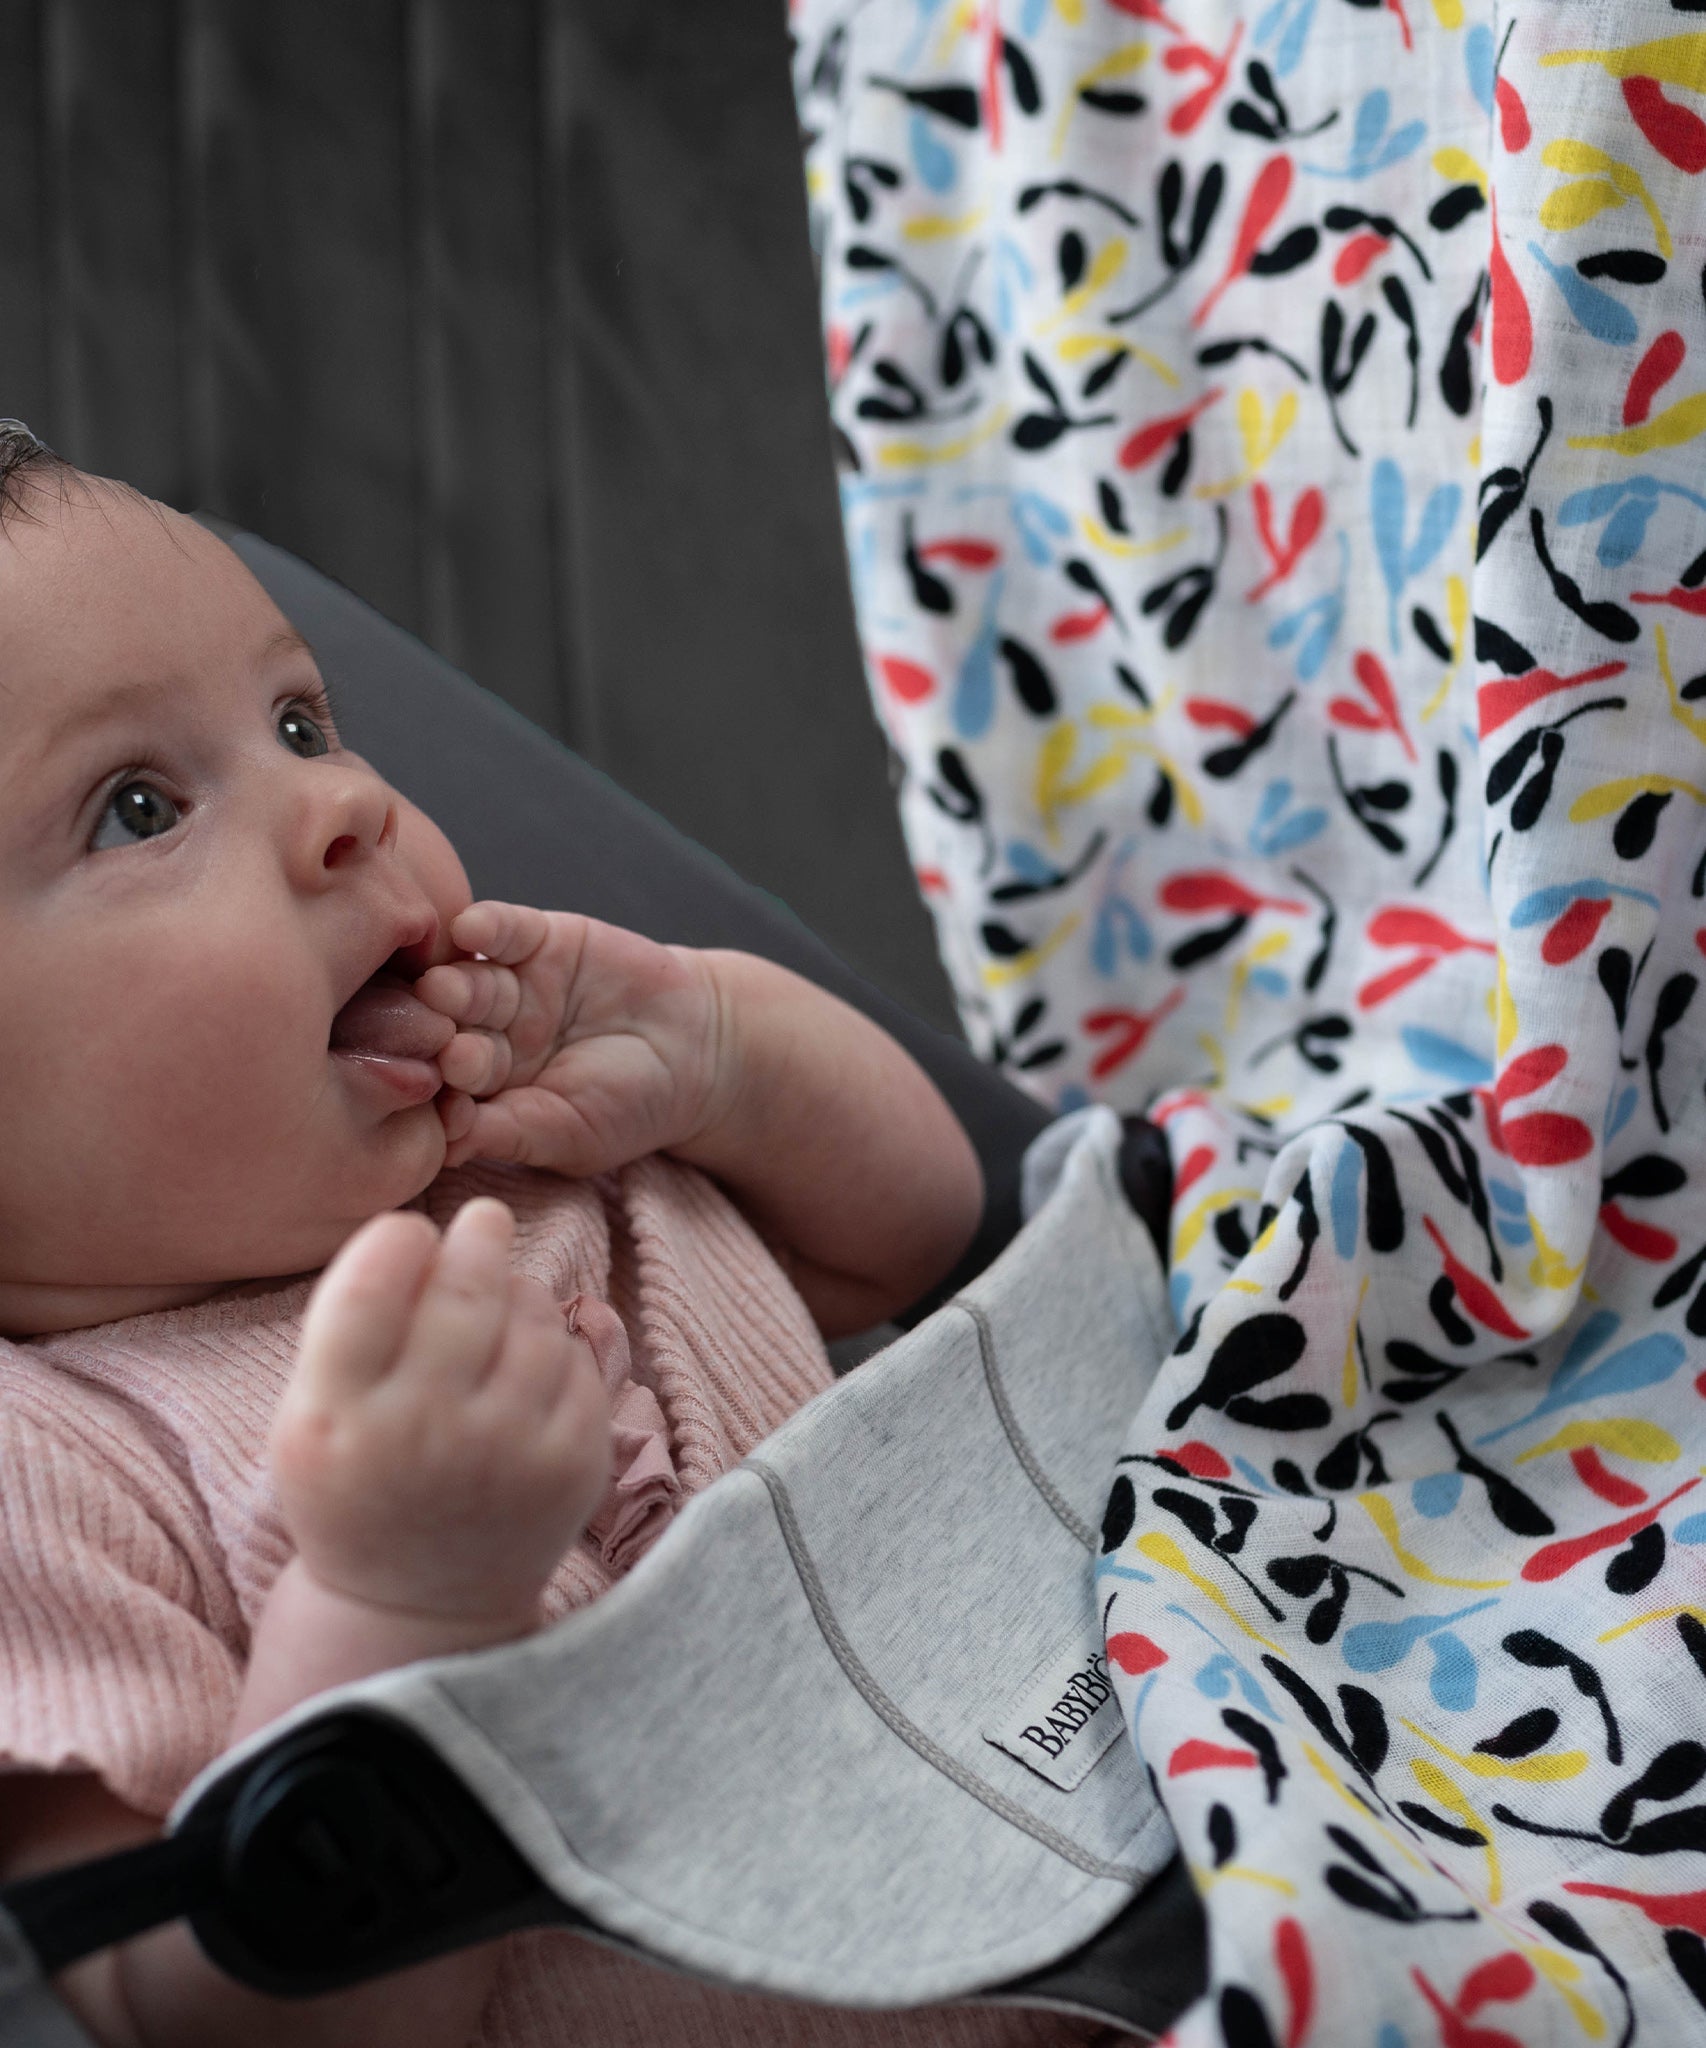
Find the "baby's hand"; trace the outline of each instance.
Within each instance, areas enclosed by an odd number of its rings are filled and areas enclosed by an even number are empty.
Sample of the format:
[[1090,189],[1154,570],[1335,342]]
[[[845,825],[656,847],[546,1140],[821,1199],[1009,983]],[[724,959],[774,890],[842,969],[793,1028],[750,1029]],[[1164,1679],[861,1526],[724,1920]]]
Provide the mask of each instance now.
[[610,1424],[602,1381],[590,1344],[571,1332],[544,1286],[509,1271],[513,1218],[503,1203],[485,1197],[464,1204],[442,1237],[423,1216],[398,1211],[373,1219],[349,1240],[321,1277],[308,1304],[296,1368],[271,1432],[271,1464],[288,1525],[308,1573],[329,1590],[376,1608],[476,1626],[533,1627],[543,1584],[604,1497],[610,1473]]
[[447,1084],[438,1101],[448,1140],[447,1166],[475,1157],[544,1168],[569,1177],[585,1177],[691,1140],[720,1114],[727,1087],[727,1036],[717,988],[705,956],[578,915],[487,901],[470,906],[449,927],[453,942],[473,958],[430,968],[415,984],[416,996],[460,1027],[438,1062]]

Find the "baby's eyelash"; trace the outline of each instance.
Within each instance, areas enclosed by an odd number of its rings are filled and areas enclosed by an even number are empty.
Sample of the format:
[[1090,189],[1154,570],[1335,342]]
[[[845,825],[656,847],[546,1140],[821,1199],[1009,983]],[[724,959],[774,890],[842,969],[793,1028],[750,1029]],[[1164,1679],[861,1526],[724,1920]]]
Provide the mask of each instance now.
[[336,730],[337,716],[323,681],[318,681],[313,685],[298,693],[283,709],[288,710],[301,708],[318,721]]

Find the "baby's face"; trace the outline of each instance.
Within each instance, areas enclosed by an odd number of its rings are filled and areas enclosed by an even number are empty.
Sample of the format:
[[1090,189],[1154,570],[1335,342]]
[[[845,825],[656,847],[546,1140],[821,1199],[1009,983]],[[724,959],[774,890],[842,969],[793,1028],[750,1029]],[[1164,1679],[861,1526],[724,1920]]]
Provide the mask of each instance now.
[[329,723],[314,659],[235,554],[182,515],[74,482],[68,505],[40,491],[0,538],[0,1331],[18,1336],[201,1299],[223,1283],[316,1270],[365,1218],[413,1198],[439,1171],[445,1148],[430,1062],[351,1057],[330,1047],[333,1016],[388,959],[407,974],[454,954],[441,932],[470,899],[463,867],[441,832],[341,744]]

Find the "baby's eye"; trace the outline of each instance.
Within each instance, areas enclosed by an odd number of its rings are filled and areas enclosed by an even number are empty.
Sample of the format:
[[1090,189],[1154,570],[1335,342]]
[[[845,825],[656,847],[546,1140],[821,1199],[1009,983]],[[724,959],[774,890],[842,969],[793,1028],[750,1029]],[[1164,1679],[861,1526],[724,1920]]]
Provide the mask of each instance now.
[[108,850],[124,844],[153,837],[170,830],[179,821],[180,813],[174,801],[151,783],[131,781],[118,788],[109,799],[90,844],[92,850]]
[[304,758],[311,758],[330,753],[331,745],[321,721],[304,702],[297,702],[287,707],[278,720],[277,730],[287,746]]

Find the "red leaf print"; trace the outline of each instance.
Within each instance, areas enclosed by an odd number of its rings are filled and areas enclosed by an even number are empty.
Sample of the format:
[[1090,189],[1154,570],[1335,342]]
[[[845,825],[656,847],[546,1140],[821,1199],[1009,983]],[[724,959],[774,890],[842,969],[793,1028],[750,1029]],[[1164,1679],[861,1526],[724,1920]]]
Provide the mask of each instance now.
[[1224,1457],[1201,1440],[1191,1440],[1181,1445],[1162,1448],[1159,1455],[1171,1460],[1196,1477],[1218,1479],[1230,1479],[1232,1469]]
[[1252,1751],[1218,1744],[1199,1738],[1191,1738],[1180,1744],[1169,1757],[1167,1776],[1172,1778],[1203,1769],[1218,1768],[1254,1769],[1259,1761]]
[[1314,2009],[1313,1972],[1307,1940],[1301,1923],[1289,1916],[1280,1921],[1273,1932],[1275,1961],[1286,1987],[1289,2016],[1284,2039],[1285,2048],[1299,2048],[1307,2033]]
[[1357,281],[1389,246],[1389,238],[1367,231],[1355,235],[1342,246],[1333,266],[1333,277],[1340,286],[1347,286]]
[[1694,112],[1667,99],[1656,79],[1638,76],[1623,79],[1622,93],[1631,114],[1652,146],[1669,161],[1692,176],[1706,168],[1706,124]]
[[1188,718],[1196,725],[1209,728],[1222,727],[1230,729],[1242,736],[1254,729],[1256,721],[1250,714],[1238,706],[1210,698],[1191,697],[1186,699],[1183,707]]
[[1507,259],[1498,230],[1496,195],[1491,202],[1491,240],[1490,244],[1491,304],[1493,321],[1492,358],[1495,379],[1502,385],[1520,384],[1530,368],[1533,338],[1531,317],[1523,291]]
[[1657,1263],[1663,1263],[1673,1258],[1678,1248],[1678,1240],[1668,1232],[1630,1217],[1614,1202],[1607,1202],[1600,1207],[1599,1218],[1609,1234],[1635,1256]]
[[1385,729],[1385,722],[1380,716],[1359,701],[1344,697],[1334,697],[1329,704],[1329,714],[1334,723],[1364,731],[1379,731]]
[[897,656],[881,656],[876,660],[879,671],[892,693],[904,703],[917,703],[931,695],[937,685],[931,671],[919,664]]
[[1370,919],[1366,931],[1371,942],[1380,946],[1423,945],[1450,952],[1466,949],[1490,953],[1496,951],[1496,943],[1467,936],[1433,913],[1424,910],[1394,906],[1379,911]]
[[1002,105],[1000,85],[1000,72],[1003,46],[999,7],[993,4],[988,8],[983,83],[983,98],[991,151],[999,153],[1002,146]]
[[1325,523],[1326,506],[1323,492],[1311,486],[1300,495],[1293,508],[1285,541],[1281,543],[1274,531],[1272,498],[1266,483],[1259,480],[1252,486],[1252,499],[1259,539],[1271,565],[1270,573],[1247,592],[1245,602],[1255,602],[1291,575],[1302,557],[1318,537]]
[[1515,2001],[1525,1996],[1535,1982],[1535,1972],[1528,1960],[1518,1952],[1507,1951],[1474,1968],[1460,1984],[1455,2002],[1457,2011],[1466,2018],[1471,2018],[1487,2003]]
[[1353,667],[1357,678],[1379,709],[1383,725],[1393,731],[1400,740],[1407,756],[1413,762],[1417,759],[1415,749],[1404,729],[1395,693],[1385,667],[1371,651],[1361,649],[1355,656]]
[[1550,1082],[1568,1063],[1569,1054],[1564,1046],[1555,1043],[1529,1050],[1508,1063],[1497,1080],[1495,1095],[1501,1107],[1512,1099],[1531,1093]]
[[1052,622],[1049,628],[1049,639],[1058,644],[1070,643],[1091,637],[1109,621],[1111,614],[1106,604],[1098,604],[1082,612],[1064,614]]
[[1177,1171],[1174,1179],[1172,1201],[1175,1206],[1184,1193],[1214,1164],[1215,1151],[1210,1145],[1198,1145],[1192,1149]]
[[986,568],[1000,562],[1000,549],[996,544],[981,539],[952,537],[940,539],[920,545],[916,552],[925,560],[946,560],[965,568]]
[[1431,1217],[1423,1216],[1424,1226],[1441,1254],[1444,1271],[1455,1287],[1463,1307],[1467,1313],[1497,1333],[1520,1341],[1527,1338],[1530,1333],[1514,1321],[1490,1286],[1466,1268],[1452,1252]]
[[1219,910],[1235,911],[1247,915],[1265,907],[1301,914],[1308,906],[1296,900],[1263,897],[1248,888],[1233,876],[1221,871],[1208,870],[1183,872],[1170,877],[1163,885],[1158,898],[1165,908],[1184,913]]
[[1224,86],[1242,36],[1243,25],[1240,21],[1236,26],[1224,58],[1198,45],[1187,44],[1170,49],[1163,60],[1168,71],[1179,72],[1189,69],[1201,69],[1209,74],[1208,82],[1172,109],[1166,122],[1169,132],[1176,135],[1188,134],[1199,124]]
[[1596,1531],[1546,1545],[1526,1559],[1520,1576],[1529,1583],[1545,1583],[1562,1576],[1588,1557],[1608,1548],[1618,1547],[1657,1519],[1664,1509],[1700,1483],[1694,1477],[1645,1510]]
[[1157,0],[1109,0],[1109,4],[1117,10],[1141,20],[1150,22],[1165,28],[1172,34],[1183,35],[1184,31],[1179,24],[1171,20]]
[[1678,586],[1665,593],[1632,592],[1632,602],[1644,604],[1661,604],[1695,616],[1706,615],[1706,589],[1688,589]]
[[1542,942],[1542,958],[1548,965],[1562,965],[1575,958],[1593,942],[1604,919],[1612,908],[1611,899],[1578,898],[1550,926]]
[[1610,661],[1568,676],[1560,676],[1547,669],[1537,668],[1520,677],[1508,678],[1482,686],[1477,693],[1480,738],[1486,738],[1531,704],[1556,691],[1608,679],[1624,672],[1626,664],[1620,661]]
[[1552,1112],[1536,1112],[1516,1119],[1501,1119],[1500,1133],[1506,1153],[1518,1164],[1551,1165],[1563,1164],[1586,1156],[1593,1150],[1593,1139],[1588,1127],[1576,1118]]
[[1423,953],[1371,980],[1358,990],[1355,998],[1357,1007],[1370,1010],[1437,966],[1440,955],[1434,953]]
[[1516,88],[1508,79],[1501,76],[1496,82],[1495,95],[1503,147],[1510,154],[1518,154],[1526,147],[1531,137],[1531,128],[1524,104]]
[[1653,397],[1675,374],[1684,359],[1686,344],[1680,333],[1671,328],[1657,336],[1634,371],[1624,401],[1622,416],[1625,426],[1639,424],[1648,418]]
[[1684,1928],[1706,1938],[1706,1891],[1663,1894],[1647,1894],[1619,1887],[1580,1880],[1567,1880],[1561,1888],[1575,1895],[1603,1898],[1636,1907],[1653,1924],[1663,1928]]
[[1631,1508],[1645,1501],[1647,1497],[1644,1489],[1607,1469],[1593,1446],[1579,1446],[1570,1453],[1570,1460],[1578,1476],[1591,1490],[1615,1506]]
[[1224,292],[1243,274],[1266,233],[1288,198],[1293,178],[1293,165],[1283,152],[1268,160],[1253,182],[1227,270],[1190,318],[1192,326],[1200,326]]
[[1100,1079],[1115,1071],[1137,1054],[1154,1030],[1183,1001],[1185,990],[1182,983],[1149,1015],[1122,1009],[1102,1010],[1085,1015],[1081,1021],[1083,1030],[1094,1035],[1110,1031],[1116,1035],[1091,1064],[1091,1078]]
[[1118,450],[1116,460],[1120,467],[1130,470],[1139,468],[1155,458],[1184,432],[1206,408],[1223,396],[1223,387],[1213,387],[1192,405],[1178,412],[1160,417],[1139,427]]
[[1147,1637],[1134,1632],[1122,1632],[1108,1638],[1107,1649],[1111,1661],[1129,1675],[1140,1675],[1168,1661],[1168,1654]]

